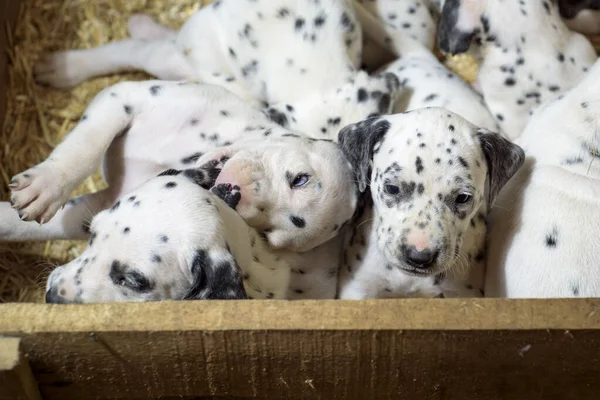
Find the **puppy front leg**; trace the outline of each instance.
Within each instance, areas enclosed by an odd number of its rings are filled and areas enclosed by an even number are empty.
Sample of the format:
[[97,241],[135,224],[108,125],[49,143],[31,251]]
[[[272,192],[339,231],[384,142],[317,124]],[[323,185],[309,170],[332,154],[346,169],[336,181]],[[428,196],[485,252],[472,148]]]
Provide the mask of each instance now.
[[91,49],[63,51],[49,54],[42,58],[34,67],[34,73],[36,82],[58,88],[66,88],[74,86],[90,78],[127,71],[141,70],[162,80],[180,80],[195,79],[197,75],[196,71],[189,65],[184,56],[176,46],[173,40],[159,40],[127,39]]
[[90,175],[97,170],[107,149],[116,136],[125,132],[132,123],[136,114],[141,113],[149,100],[148,83],[126,82],[109,87],[96,96],[86,110],[81,120],[59,145],[52,152],[47,159],[38,165],[14,177],[9,184],[12,191],[11,202],[22,220],[29,221],[47,222],[68,199],[73,191]]

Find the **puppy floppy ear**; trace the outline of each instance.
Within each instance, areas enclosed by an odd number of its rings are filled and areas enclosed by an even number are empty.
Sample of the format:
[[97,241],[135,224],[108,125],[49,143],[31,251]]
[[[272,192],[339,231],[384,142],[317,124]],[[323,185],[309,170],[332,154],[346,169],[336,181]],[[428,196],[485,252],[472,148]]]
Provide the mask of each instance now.
[[190,271],[192,279],[192,284],[188,292],[183,299],[188,300],[234,299],[247,299],[247,295],[243,283],[243,277],[240,269],[232,255],[227,251],[221,256],[211,256],[207,250],[202,249],[197,251],[191,265]]
[[365,192],[370,177],[372,160],[375,146],[381,141],[391,126],[387,120],[379,117],[373,117],[355,124],[348,125],[341,130],[338,135],[339,144],[343,152],[351,164],[358,186],[360,192]]
[[600,10],[600,0],[559,0],[558,3],[560,14],[563,18],[568,19],[574,19],[581,10],[585,9]]
[[497,196],[506,183],[512,178],[521,167],[525,160],[525,153],[523,149],[517,145],[504,138],[500,135],[485,129],[479,129],[477,133],[478,138],[487,163],[488,171],[488,208],[492,207]]
[[446,0],[443,5],[439,26],[438,37],[440,50],[451,55],[459,54],[467,52],[478,29],[483,8],[481,4],[481,0],[476,1],[468,0]]

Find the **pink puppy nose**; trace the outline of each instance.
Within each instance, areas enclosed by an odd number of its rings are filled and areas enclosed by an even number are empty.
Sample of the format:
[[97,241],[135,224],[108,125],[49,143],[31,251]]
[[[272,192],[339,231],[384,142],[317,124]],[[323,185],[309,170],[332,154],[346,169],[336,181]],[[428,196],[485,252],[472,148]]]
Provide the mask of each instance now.
[[407,241],[409,246],[414,246],[414,248],[418,251],[422,251],[430,247],[430,241],[425,235],[421,234],[413,234],[408,236]]

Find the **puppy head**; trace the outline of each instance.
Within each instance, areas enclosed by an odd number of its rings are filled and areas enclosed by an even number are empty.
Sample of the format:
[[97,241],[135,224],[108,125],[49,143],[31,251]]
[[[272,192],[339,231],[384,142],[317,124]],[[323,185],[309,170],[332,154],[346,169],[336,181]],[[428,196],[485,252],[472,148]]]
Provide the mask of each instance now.
[[320,93],[314,96],[309,96],[291,105],[274,105],[263,111],[273,122],[294,130],[307,133],[316,138],[330,139],[336,135],[340,128],[348,124],[356,122],[371,116],[389,114],[393,108],[394,102],[400,87],[398,79],[394,74],[386,73],[372,77],[363,71],[358,71],[352,79],[339,88],[327,93]]
[[374,210],[374,227],[377,233],[379,249],[390,264],[409,274],[420,276],[434,275],[461,264],[467,256],[461,251],[463,234],[469,229],[472,218],[486,209],[486,203],[491,204],[501,188],[514,174],[524,161],[523,150],[496,134],[477,128],[459,116],[439,108],[428,108],[407,113],[370,119],[343,129],[340,133],[340,144],[353,165],[359,186],[364,191],[369,184]]
[[246,297],[241,272],[229,249],[220,210],[231,212],[220,200],[196,184],[191,174],[171,170],[168,174],[149,180],[133,192],[119,199],[112,208],[97,214],[90,225],[90,239],[87,247],[81,255],[69,263],[54,270],[48,279],[46,299],[47,303],[75,303],[196,299],[238,299]]
[[576,17],[579,12],[585,9],[600,10],[600,0],[558,0],[558,4],[560,13],[563,18],[567,19],[571,19]]
[[472,41],[477,33],[483,28],[481,19],[486,7],[487,0],[445,0],[442,8],[439,28],[438,32],[439,46],[441,51],[452,55],[464,53],[468,51]]
[[[263,233],[272,247],[301,251],[307,251],[331,239],[352,216],[356,208],[357,195],[350,165],[339,147],[333,142],[308,138],[291,132],[280,137],[269,137],[227,150],[227,159],[212,191],[238,212],[247,224]],[[221,148],[212,153],[208,153],[197,162],[204,163],[213,157],[222,158],[223,154]]]

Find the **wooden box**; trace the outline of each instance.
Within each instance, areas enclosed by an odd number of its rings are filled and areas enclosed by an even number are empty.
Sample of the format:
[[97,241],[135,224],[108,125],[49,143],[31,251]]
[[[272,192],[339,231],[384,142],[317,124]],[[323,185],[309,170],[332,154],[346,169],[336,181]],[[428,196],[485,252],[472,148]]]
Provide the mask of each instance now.
[[[322,301],[229,301],[78,305],[0,304],[0,399],[138,399],[155,398],[178,399],[380,399],[457,400],[470,399],[578,399],[600,399],[600,299],[560,300],[433,300]],[[0,50],[6,47],[10,27],[14,27],[19,1],[0,0]],[[4,115],[8,57],[3,50],[0,54],[0,125]]]

